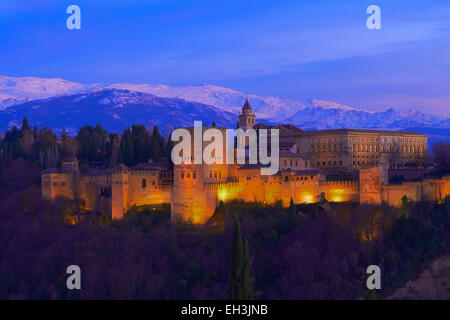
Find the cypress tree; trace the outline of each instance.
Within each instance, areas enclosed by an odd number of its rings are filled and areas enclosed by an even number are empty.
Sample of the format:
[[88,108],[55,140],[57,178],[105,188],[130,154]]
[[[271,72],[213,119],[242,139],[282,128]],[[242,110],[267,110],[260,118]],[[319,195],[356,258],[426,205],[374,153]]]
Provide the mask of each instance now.
[[297,212],[295,204],[292,198],[291,197],[290,206],[288,212],[288,217],[287,221],[288,225],[288,228],[287,228],[289,231],[295,229],[297,225]]
[[231,254],[230,273],[228,295],[230,300],[248,300],[253,299],[253,280],[250,275],[252,261],[249,255],[249,246],[247,240],[243,246],[239,220],[236,217],[235,228],[234,226]]
[[134,160],[135,163],[143,162],[147,162],[148,158],[147,149],[146,149],[149,137],[149,133],[144,125],[133,125],[131,133],[132,137]]
[[31,132],[31,127],[29,125],[28,121],[26,117],[23,118],[22,127],[22,132]]
[[161,160],[162,154],[161,148],[158,139],[154,138],[151,139],[152,147],[152,155],[154,160],[157,161]]
[[151,142],[152,149],[152,156],[155,161],[157,161],[161,160],[163,154],[164,146],[164,139],[159,132],[158,128],[156,125],[153,130]]
[[242,265],[243,263],[242,272],[242,292],[240,298],[240,299],[245,300],[253,300],[254,296],[253,291],[253,280],[251,277],[250,273],[251,271],[252,259],[249,254],[249,244],[247,238],[243,249],[243,253],[242,258],[243,258]]
[[133,144],[132,138],[131,131],[128,127],[124,132],[121,139],[119,151],[119,157],[118,162],[124,164],[128,166],[132,166],[134,165]]
[[36,125],[35,125],[33,129],[34,140],[35,139],[36,141],[39,135],[39,131]]

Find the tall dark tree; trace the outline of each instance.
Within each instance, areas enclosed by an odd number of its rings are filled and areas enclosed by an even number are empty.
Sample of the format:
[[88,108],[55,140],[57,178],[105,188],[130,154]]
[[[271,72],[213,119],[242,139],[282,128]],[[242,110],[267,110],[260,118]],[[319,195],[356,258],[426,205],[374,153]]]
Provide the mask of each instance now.
[[152,148],[152,158],[156,161],[157,161],[161,160],[163,154],[164,146],[164,139],[159,132],[158,128],[156,125],[153,130],[151,142]]
[[288,210],[288,213],[286,221],[286,230],[289,231],[290,231],[296,228],[297,226],[297,218],[298,220],[297,214],[297,210],[294,202],[292,198],[291,197],[290,206]]
[[56,164],[58,156],[57,151],[57,140],[55,135],[50,128],[45,127],[39,131],[39,134],[34,145],[34,154],[36,154],[40,162],[43,167],[50,167]]
[[251,266],[252,262],[249,253],[249,247],[247,239],[243,245],[239,219],[236,217],[233,235],[231,253],[230,273],[229,280],[228,296],[230,300],[249,300],[253,299],[253,280],[250,275]]
[[97,161],[104,161],[105,156],[106,152],[106,143],[107,131],[102,128],[103,127],[97,124],[95,128],[89,125],[81,128],[78,133],[76,138],[80,145],[79,160],[85,160],[90,162]]
[[36,125],[35,125],[33,129],[33,134],[35,141],[37,140],[39,133],[39,131]]
[[108,166],[113,166],[117,164],[118,162],[120,145],[121,137],[119,134],[111,133],[110,132],[108,141],[106,145],[106,151],[107,155],[105,160],[105,164]]
[[74,138],[70,136],[65,135],[62,136],[61,147],[61,158],[63,159],[75,157],[78,153],[80,148],[78,141]]
[[4,140],[4,145],[5,151],[11,153],[13,159],[16,159],[22,156],[21,142],[22,134],[21,130],[18,129],[17,126],[13,126],[13,128],[12,129],[7,131]]
[[31,131],[31,127],[29,125],[28,121],[26,117],[23,118],[22,127],[22,132],[29,132]]
[[133,125],[131,134],[132,134],[133,151],[134,157],[134,162],[137,163],[143,162],[147,162],[149,157],[147,146],[150,136],[145,126],[143,125]]
[[133,166],[134,164],[133,144],[131,131],[128,127],[124,132],[121,139],[119,151],[118,163],[120,163],[124,164],[128,166]]

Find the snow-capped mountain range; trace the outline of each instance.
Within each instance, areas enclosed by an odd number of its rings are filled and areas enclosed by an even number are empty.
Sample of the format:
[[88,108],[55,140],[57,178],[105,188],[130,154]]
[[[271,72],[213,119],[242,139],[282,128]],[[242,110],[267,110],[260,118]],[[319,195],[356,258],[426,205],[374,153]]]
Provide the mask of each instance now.
[[[27,116],[31,124],[45,125],[57,129],[67,128],[75,130],[88,122],[103,124],[108,130],[118,130],[133,123],[168,125],[174,127],[183,125],[192,125],[193,120],[203,120],[208,124],[213,121],[219,124],[235,127],[238,114],[247,95],[241,92],[226,88],[207,84],[196,86],[171,86],[156,84],[135,84],[121,83],[109,84],[101,83],[85,84],[57,78],[13,77],[0,76],[0,130],[4,131],[21,121],[21,117]],[[391,108],[383,112],[373,112],[347,106],[334,102],[316,99],[299,100],[250,94],[248,98],[258,118],[269,123],[287,123],[296,125],[303,129],[364,128],[402,129],[411,128],[431,128],[450,129],[450,119],[442,116],[427,114],[415,110],[399,111]]]
[[24,117],[28,118],[31,125],[36,125],[40,128],[46,126],[51,128],[59,134],[63,128],[69,133],[75,134],[81,126],[100,124],[110,132],[122,133],[124,129],[130,127],[134,124],[142,124],[149,127],[157,125],[164,135],[169,128],[193,126],[194,121],[201,121],[206,125],[211,125],[214,120],[217,126],[231,127],[236,125],[237,121],[236,115],[208,105],[174,98],[162,98],[147,93],[116,89],[97,89],[84,93],[80,93],[38,100],[34,100],[8,107],[0,112],[0,128],[9,128],[15,125],[20,126]]

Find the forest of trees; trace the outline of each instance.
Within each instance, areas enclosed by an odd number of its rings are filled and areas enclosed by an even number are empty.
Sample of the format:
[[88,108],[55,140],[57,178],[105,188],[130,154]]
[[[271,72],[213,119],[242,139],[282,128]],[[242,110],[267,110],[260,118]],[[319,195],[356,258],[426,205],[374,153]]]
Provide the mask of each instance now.
[[[150,159],[159,161],[163,158],[170,159],[170,154],[173,144],[170,139],[165,139],[161,134],[157,126],[149,129],[143,125],[134,125],[130,128],[125,129],[121,135],[114,133],[108,133],[100,124],[93,127],[89,125],[80,128],[75,136],[70,136],[63,130],[61,136],[57,137],[50,128],[45,127],[39,130],[35,125],[32,130],[25,117],[21,128],[14,126],[3,135],[0,135],[0,169],[10,166],[13,160],[20,158],[38,165],[42,168],[58,166],[63,158],[75,156],[80,160],[82,168],[103,166],[108,167],[122,163],[128,166],[132,166],[138,163],[146,162]],[[430,173],[436,175],[443,175],[450,174],[450,141],[441,141],[433,144],[430,160],[431,168]]]
[[[96,215],[88,216],[77,225],[69,225],[63,221],[63,215],[70,211],[70,204],[61,200],[52,204],[40,198],[37,187],[21,190],[0,200],[0,299],[264,299],[356,299],[364,297],[383,298],[416,276],[427,263],[450,249],[450,197],[443,203],[416,203],[406,200],[403,207],[362,206],[354,203],[297,205],[286,208],[249,203],[232,202],[220,205],[214,217],[223,221],[224,226],[220,233],[213,227],[196,228],[171,224],[169,207],[152,210],[148,208],[136,208],[127,213],[123,220],[103,224]],[[382,271],[382,290],[370,295],[365,289],[366,267],[373,264],[379,265]],[[66,287],[66,267],[73,264],[79,265],[82,271],[82,290],[69,291]],[[370,239],[365,234],[374,234]]]
[[[187,225],[175,225],[170,222],[170,208],[132,208],[121,221],[109,221],[89,212],[77,225],[69,225],[63,217],[74,212],[74,202],[62,199],[52,202],[42,199],[40,191],[40,169],[58,164],[65,157],[76,156],[88,167],[113,165],[120,163],[131,165],[151,159],[157,160],[168,156],[171,147],[154,127],[153,131],[137,124],[120,135],[108,134],[100,125],[82,127],[74,137],[63,133],[59,138],[48,128],[32,128],[24,118],[22,128],[14,127],[6,133],[0,143],[0,299],[312,299],[333,299],[384,298],[418,274],[428,262],[450,250],[450,196],[440,203],[414,202],[404,197],[401,208],[347,203],[292,204],[287,209],[278,204],[271,206],[254,203],[231,202],[219,205],[210,225],[198,228]],[[432,147],[433,174],[449,174],[450,142],[443,142]],[[382,291],[368,293],[365,288],[366,268],[372,264],[380,265],[382,272]],[[82,272],[82,291],[69,291],[66,287],[66,267],[73,264],[80,265]]]
[[63,159],[75,156],[80,160],[82,168],[97,166],[109,167],[122,163],[130,167],[141,162],[146,162],[150,159],[159,161],[163,158],[170,158],[170,153],[172,146],[170,139],[165,139],[160,133],[157,126],[153,127],[150,132],[144,125],[134,125],[130,128],[125,130],[122,135],[108,132],[99,125],[93,127],[89,125],[82,127],[75,136],[68,136],[64,129],[61,136],[57,137],[50,128],[45,127],[39,130],[35,125],[32,130],[25,117],[21,128],[15,126],[8,130],[0,142],[0,169],[10,166],[13,161],[20,158],[38,165],[42,168],[57,167]]

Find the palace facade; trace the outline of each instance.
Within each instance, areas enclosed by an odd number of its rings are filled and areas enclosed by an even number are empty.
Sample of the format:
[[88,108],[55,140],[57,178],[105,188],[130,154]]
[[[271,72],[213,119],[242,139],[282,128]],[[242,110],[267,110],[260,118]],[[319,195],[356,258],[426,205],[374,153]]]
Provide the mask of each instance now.
[[[168,162],[157,162],[142,163],[130,168],[122,165],[113,168],[92,170],[81,174],[76,158],[64,160],[61,169],[50,169],[42,171],[42,196],[51,200],[62,197],[78,200],[84,210],[106,212],[114,219],[120,219],[132,206],[171,204],[171,220],[203,224],[211,217],[219,203],[234,200],[272,204],[281,201],[282,205],[288,206],[292,198],[295,203],[311,203],[325,200],[337,202],[350,201],[369,203],[399,205],[403,196],[416,200],[441,200],[450,193],[450,176],[439,179],[430,179],[393,185],[388,184],[389,173],[410,170],[422,172],[427,162],[427,136],[414,132],[346,129],[304,131],[292,125],[278,125],[270,126],[256,122],[256,117],[247,99],[242,109],[238,124],[241,129],[278,129],[280,134],[279,153],[280,168],[277,174],[268,176],[261,175],[261,164],[182,164],[170,169]],[[227,128],[216,128],[225,133]]]

